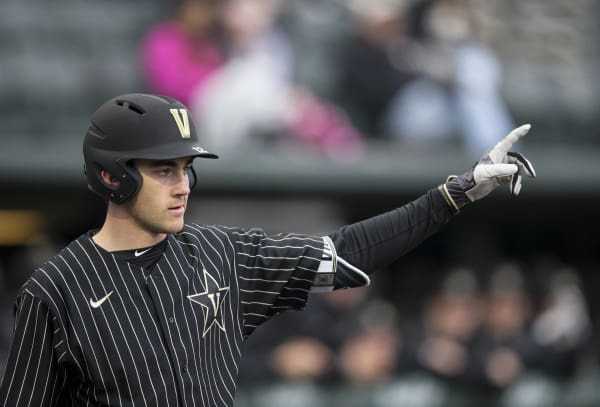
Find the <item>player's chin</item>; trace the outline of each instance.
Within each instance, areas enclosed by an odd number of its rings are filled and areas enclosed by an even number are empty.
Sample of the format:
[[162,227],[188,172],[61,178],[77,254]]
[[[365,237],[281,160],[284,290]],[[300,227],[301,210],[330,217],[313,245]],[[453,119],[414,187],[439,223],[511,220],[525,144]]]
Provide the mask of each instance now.
[[181,220],[172,226],[170,233],[174,233],[174,234],[178,233],[182,231],[184,227],[184,222],[182,217]]
[[175,219],[170,220],[169,222],[165,222],[162,226],[162,232],[165,233],[175,234],[180,232],[183,230],[184,224],[184,220],[182,216],[181,218]]

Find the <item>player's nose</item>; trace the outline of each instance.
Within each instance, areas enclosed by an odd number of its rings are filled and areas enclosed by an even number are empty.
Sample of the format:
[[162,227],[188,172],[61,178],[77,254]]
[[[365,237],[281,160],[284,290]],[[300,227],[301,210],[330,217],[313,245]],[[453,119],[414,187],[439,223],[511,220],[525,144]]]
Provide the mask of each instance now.
[[174,188],[174,191],[175,195],[188,195],[191,191],[189,179],[189,174],[187,170],[183,170],[180,174],[178,178],[177,182]]

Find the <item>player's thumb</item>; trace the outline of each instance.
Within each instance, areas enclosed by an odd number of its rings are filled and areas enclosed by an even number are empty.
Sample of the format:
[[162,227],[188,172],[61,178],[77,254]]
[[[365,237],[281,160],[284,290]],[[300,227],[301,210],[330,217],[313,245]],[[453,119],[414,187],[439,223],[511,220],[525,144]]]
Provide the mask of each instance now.
[[510,176],[516,173],[518,169],[517,165],[513,164],[506,164],[500,163],[498,164],[493,164],[479,165],[475,168],[474,173],[474,178],[476,183],[484,181],[489,180],[496,177],[503,177]]

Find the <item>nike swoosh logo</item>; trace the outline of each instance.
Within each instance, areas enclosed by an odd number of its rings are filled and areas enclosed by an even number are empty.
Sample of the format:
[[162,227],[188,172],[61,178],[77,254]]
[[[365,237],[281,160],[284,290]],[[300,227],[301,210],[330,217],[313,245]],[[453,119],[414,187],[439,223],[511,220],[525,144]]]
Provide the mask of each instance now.
[[134,253],[135,257],[138,257],[144,254],[150,250],[152,249],[150,248],[140,251],[136,250],[135,251]]
[[94,301],[91,297],[90,300],[90,306],[93,308],[97,308],[101,306],[113,293],[113,291],[111,291],[105,296],[96,301]]

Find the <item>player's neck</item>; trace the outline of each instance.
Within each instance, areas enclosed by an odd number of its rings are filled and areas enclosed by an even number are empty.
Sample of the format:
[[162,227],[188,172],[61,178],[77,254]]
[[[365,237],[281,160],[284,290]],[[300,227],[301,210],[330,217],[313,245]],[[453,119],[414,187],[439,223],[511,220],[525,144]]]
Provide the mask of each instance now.
[[92,238],[95,243],[107,251],[111,252],[114,251],[128,250],[152,246],[165,239],[167,234],[151,231],[138,225],[132,217],[128,216],[115,216],[115,213],[109,209],[104,224],[98,232]]

